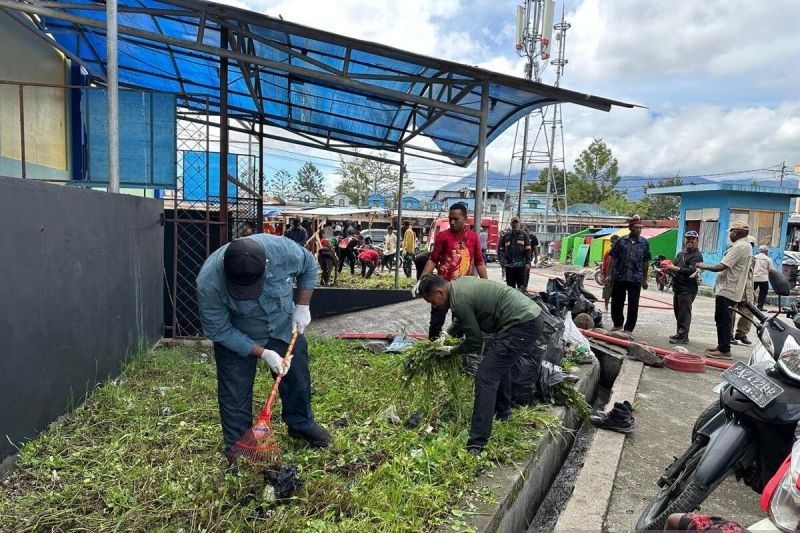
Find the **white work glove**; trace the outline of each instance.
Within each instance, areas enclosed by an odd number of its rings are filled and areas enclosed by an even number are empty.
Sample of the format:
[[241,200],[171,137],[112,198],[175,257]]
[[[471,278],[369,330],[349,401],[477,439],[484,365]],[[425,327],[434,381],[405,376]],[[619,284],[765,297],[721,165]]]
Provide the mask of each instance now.
[[438,347],[436,350],[438,355],[443,357],[448,356],[450,355],[454,347],[452,346],[441,346],[443,347]]
[[419,296],[419,292],[420,280],[418,280],[415,285],[414,285],[410,291],[412,296],[412,298],[416,298]]
[[294,327],[298,334],[303,334],[306,328],[311,322],[310,308],[309,305],[296,305],[295,310],[293,316]]
[[276,352],[265,348],[262,353],[261,357],[268,365],[273,372],[278,375],[282,375],[289,371],[290,364],[290,360],[284,369],[284,359]]

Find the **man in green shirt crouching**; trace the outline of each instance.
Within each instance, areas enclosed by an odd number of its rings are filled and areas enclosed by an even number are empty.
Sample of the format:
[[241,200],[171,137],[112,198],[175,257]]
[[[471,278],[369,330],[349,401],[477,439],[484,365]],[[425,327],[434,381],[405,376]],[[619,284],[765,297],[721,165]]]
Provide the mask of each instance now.
[[419,294],[436,309],[451,309],[455,325],[465,336],[464,342],[457,346],[440,348],[443,352],[455,355],[466,353],[479,353],[483,343],[483,334],[494,335],[483,350],[483,358],[476,373],[475,396],[470,433],[466,449],[473,454],[480,453],[486,445],[491,433],[493,416],[500,420],[509,420],[511,407],[511,372],[519,358],[530,354],[535,348],[535,340],[542,334],[543,326],[540,307],[519,291],[500,283],[469,276],[461,277],[449,282],[437,275],[430,274],[422,278],[419,285]]

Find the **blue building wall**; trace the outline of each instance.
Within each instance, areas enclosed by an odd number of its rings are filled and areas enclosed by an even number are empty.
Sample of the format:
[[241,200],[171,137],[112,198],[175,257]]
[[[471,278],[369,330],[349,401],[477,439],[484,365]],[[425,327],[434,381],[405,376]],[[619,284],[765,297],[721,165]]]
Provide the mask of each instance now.
[[382,195],[378,194],[373,194],[368,197],[367,202],[369,207],[384,208],[386,207],[386,199]]
[[[769,254],[776,268],[780,268],[783,252],[785,247],[788,222],[788,213],[790,209],[790,200],[787,196],[763,193],[716,190],[717,191],[684,192],[681,196],[681,200],[679,220],[679,237],[685,233],[686,223],[685,216],[687,210],[707,208],[719,208],[719,234],[716,252],[703,252],[704,263],[717,264],[730,244],[728,238],[728,230],[730,223],[730,209],[736,209],[778,211],[782,212],[779,247],[771,247]],[[703,272],[700,279],[704,285],[713,286],[717,275],[710,272]],[[676,253],[681,249],[683,242],[682,236],[678,241]]]
[[404,196],[402,200],[402,207],[405,209],[420,209],[420,201],[418,198],[411,196]]

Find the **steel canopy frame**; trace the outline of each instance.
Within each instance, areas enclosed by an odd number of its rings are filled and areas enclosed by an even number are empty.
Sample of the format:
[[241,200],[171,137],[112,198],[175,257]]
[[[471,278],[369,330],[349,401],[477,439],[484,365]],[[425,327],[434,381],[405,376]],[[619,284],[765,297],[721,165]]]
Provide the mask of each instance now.
[[[630,104],[571,91],[318,30],[241,9],[200,0],[119,0],[118,36],[120,48],[119,84],[130,88],[165,91],[176,83],[182,93],[198,93],[220,116],[222,151],[227,152],[227,130],[233,130],[301,145],[396,164],[403,175],[406,155],[466,167],[477,157],[476,190],[483,189],[485,146],[515,121],[535,108],[556,103],[573,103],[609,112],[611,106],[634,107]],[[93,0],[68,1],[0,0],[0,7],[82,65],[96,82],[109,79],[108,66],[93,44],[106,39],[105,3]],[[263,124],[290,131],[304,140],[286,139],[263,132]],[[397,153],[399,161],[355,152],[359,147]],[[431,139],[436,149],[408,143],[418,136]],[[244,120],[252,126],[239,129],[229,124],[229,118]],[[475,229],[480,229],[481,201],[476,198]],[[401,223],[402,195],[398,196],[398,230]],[[226,176],[221,172],[220,194],[224,196]],[[150,64],[137,57],[150,54]],[[26,13],[28,17],[15,16],[14,11]],[[185,104],[192,109],[191,98]]]

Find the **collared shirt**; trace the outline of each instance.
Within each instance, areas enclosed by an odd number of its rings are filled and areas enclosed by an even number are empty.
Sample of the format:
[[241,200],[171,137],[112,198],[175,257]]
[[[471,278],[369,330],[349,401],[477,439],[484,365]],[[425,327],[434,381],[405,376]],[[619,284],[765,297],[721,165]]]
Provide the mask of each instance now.
[[511,230],[507,235],[504,241],[504,265],[508,267],[521,267],[529,263],[531,259],[531,249],[529,237],[527,233],[521,230]]
[[457,353],[476,353],[480,351],[483,340],[483,334],[494,334],[504,331],[512,326],[535,319],[541,312],[541,308],[521,292],[502,283],[470,276],[465,276],[452,281],[449,286],[449,306],[453,314],[454,322],[465,333],[465,341],[453,350]]
[[673,264],[681,270],[673,275],[673,292],[677,294],[684,294],[688,293],[695,294],[698,292],[698,277],[692,277],[696,271],[695,264],[703,262],[702,254],[697,250],[690,252],[684,249],[677,254]]
[[384,255],[393,255],[397,250],[397,239],[395,233],[389,234],[387,233],[386,238],[385,236],[383,251],[384,249]]
[[474,268],[484,264],[478,236],[470,230],[465,229],[462,233],[456,233],[449,229],[439,233],[436,237],[430,258],[437,266],[438,274],[448,282],[459,277],[471,274]]
[[741,302],[745,297],[748,280],[752,281],[751,269],[753,256],[751,246],[747,238],[741,238],[726,250],[720,263],[728,267],[716,275],[715,294],[729,299],[735,302]]
[[634,282],[641,283],[643,279],[644,269],[644,265],[650,261],[651,257],[648,240],[640,236],[634,240],[629,237],[620,238],[615,244],[610,252],[614,261],[613,274],[613,280],[617,281]]
[[302,227],[298,227],[296,228],[292,228],[286,231],[284,235],[287,238],[295,242],[304,247],[308,239],[307,231]]
[[768,255],[763,253],[759,253],[754,257],[753,274],[753,278],[754,282],[765,282],[769,281],[769,271],[772,267],[772,261]]
[[267,258],[263,288],[258,300],[236,300],[228,293],[223,263],[224,253],[228,245],[221,247],[207,258],[197,278],[197,296],[202,328],[207,337],[244,357],[248,356],[253,344],[265,345],[271,338],[289,342],[292,330],[292,316],[295,306],[293,300],[293,282],[296,278],[297,289],[313,289],[316,283],[317,269],[316,261],[309,251],[284,238],[265,234],[257,234],[246,238],[256,240],[263,247]]
[[415,250],[416,241],[416,237],[414,231],[410,227],[404,232],[403,243],[403,250],[408,253],[413,253]]

